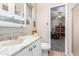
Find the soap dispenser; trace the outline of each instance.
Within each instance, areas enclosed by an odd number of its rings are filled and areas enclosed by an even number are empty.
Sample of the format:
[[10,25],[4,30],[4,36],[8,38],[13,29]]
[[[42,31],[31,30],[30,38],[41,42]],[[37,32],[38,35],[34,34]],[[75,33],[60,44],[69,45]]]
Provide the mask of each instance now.
[[33,23],[32,35],[35,36],[37,35],[36,23],[34,20]]

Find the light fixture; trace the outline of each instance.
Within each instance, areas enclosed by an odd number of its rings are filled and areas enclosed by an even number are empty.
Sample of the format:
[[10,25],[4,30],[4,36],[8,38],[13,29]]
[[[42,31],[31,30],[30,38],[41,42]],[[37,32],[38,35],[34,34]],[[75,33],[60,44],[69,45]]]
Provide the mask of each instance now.
[[62,18],[64,16],[63,13],[64,12],[58,12],[57,14],[57,18]]

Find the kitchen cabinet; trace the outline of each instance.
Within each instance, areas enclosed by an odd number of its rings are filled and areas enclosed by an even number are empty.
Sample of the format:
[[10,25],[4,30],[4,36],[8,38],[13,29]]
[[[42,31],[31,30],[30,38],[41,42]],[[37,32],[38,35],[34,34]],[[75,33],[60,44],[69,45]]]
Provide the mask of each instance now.
[[15,56],[41,56],[41,44],[40,40],[38,40],[29,45],[25,47],[15,54]]

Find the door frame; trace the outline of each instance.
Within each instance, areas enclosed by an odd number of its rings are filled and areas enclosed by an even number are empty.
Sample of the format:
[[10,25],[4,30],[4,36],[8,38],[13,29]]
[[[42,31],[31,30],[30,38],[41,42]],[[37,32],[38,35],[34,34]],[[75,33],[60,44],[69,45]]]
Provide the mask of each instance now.
[[51,49],[51,31],[50,33],[51,29],[51,13],[50,15],[51,11],[51,7],[52,8],[64,5],[65,7],[65,55],[69,54],[67,52],[67,4],[66,3],[64,4],[59,4],[54,6],[50,6],[49,9],[49,44]]

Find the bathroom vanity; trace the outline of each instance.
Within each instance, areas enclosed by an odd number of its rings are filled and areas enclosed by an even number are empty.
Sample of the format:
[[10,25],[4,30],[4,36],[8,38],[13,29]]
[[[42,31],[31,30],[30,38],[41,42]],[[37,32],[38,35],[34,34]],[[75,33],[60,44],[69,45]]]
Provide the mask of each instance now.
[[41,46],[40,37],[28,36],[25,36],[21,37],[19,39],[10,41],[1,42],[0,45],[0,55],[3,56],[41,56]]
[[35,39],[37,40],[30,41],[30,44],[24,47],[20,50],[14,54],[12,55],[17,56],[40,56],[41,54],[41,48],[40,44],[41,46],[40,41],[39,39]]

